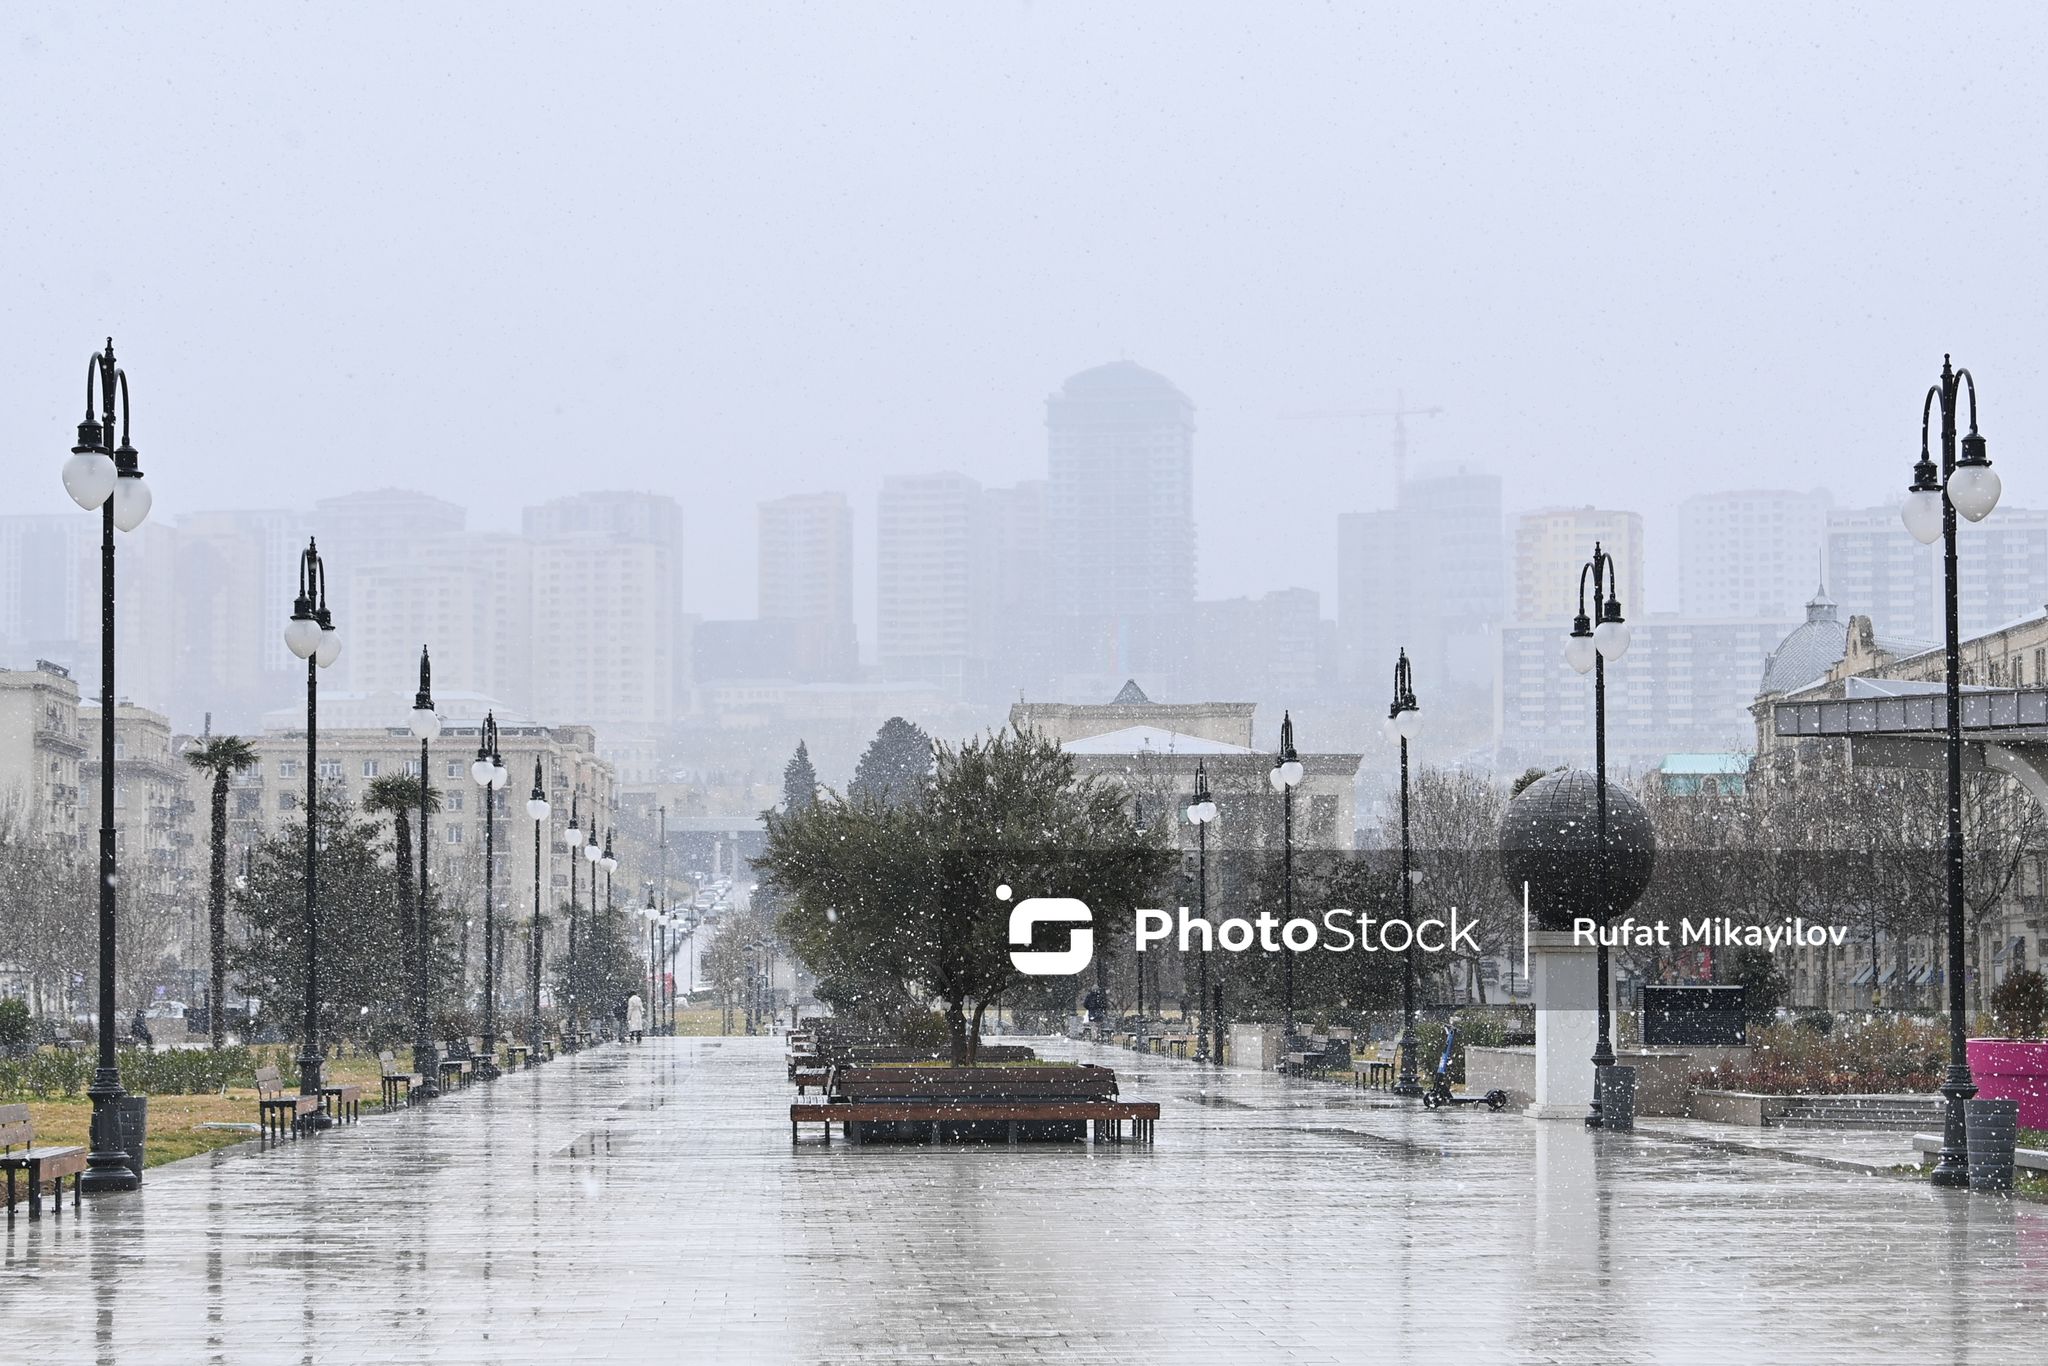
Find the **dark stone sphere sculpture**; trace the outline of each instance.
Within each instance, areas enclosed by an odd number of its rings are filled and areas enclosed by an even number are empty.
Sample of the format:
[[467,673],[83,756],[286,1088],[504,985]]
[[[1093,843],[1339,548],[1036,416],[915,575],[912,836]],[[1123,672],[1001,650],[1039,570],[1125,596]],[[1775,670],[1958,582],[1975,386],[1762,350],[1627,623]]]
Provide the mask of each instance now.
[[1603,917],[1598,861],[1598,807],[1595,775],[1578,769],[1550,774],[1529,786],[1507,805],[1499,825],[1499,866],[1515,903],[1521,903],[1525,881],[1534,928],[1569,931],[1575,917],[1609,918],[1619,916],[1635,904],[1649,884],[1655,863],[1655,839],[1650,816],[1641,802],[1610,780],[1607,789],[1607,867]]

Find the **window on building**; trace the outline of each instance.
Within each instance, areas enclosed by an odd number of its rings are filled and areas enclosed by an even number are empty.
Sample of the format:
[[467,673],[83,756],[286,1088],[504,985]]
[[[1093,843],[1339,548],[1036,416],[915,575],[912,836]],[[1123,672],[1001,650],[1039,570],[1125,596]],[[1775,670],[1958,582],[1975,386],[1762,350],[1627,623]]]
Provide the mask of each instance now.
[[292,811],[299,808],[299,795],[293,791],[281,791],[278,795],[278,806],[281,811]]
[[285,759],[278,762],[278,775],[282,778],[294,778],[300,776],[300,766],[298,761],[294,759]]
[[338,780],[343,777],[341,760],[336,759],[324,759],[319,761],[319,778]]
[[364,778],[375,778],[379,776],[380,764],[377,759],[365,759],[361,761],[360,776]]
[[403,771],[405,776],[416,778],[420,776],[420,763],[415,760],[406,760]]
[[449,779],[457,779],[466,776],[466,767],[460,760],[451,760],[446,763],[445,777]]
[[464,843],[463,825],[450,822],[444,826],[445,833],[444,838],[446,843],[450,845],[460,845]]
[[454,788],[444,792],[442,800],[442,809],[451,812],[459,812],[465,810],[465,795],[461,789]]

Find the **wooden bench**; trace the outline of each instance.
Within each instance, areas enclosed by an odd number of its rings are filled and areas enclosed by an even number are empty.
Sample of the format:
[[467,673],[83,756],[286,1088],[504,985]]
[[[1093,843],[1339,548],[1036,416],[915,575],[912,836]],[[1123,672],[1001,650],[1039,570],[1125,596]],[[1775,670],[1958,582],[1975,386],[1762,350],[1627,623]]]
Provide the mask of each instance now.
[[387,1111],[394,1110],[398,1104],[400,1090],[402,1086],[406,1104],[412,1104],[413,1089],[425,1080],[420,1073],[399,1071],[394,1052],[387,1049],[379,1053],[382,1090],[382,1104]]
[[831,1124],[843,1124],[850,1142],[866,1142],[868,1125],[886,1125],[899,1136],[909,1126],[920,1126],[934,1143],[943,1142],[949,1131],[956,1141],[1002,1138],[1013,1145],[1027,1136],[1021,1126],[1038,1126],[1039,1136],[1070,1137],[1092,1136],[1095,1142],[1123,1142],[1123,1122],[1131,1121],[1133,1140],[1149,1142],[1159,1113],[1158,1103],[1118,1101],[1115,1074],[1109,1069],[1086,1065],[1074,1067],[1037,1066],[951,1067],[834,1067],[827,1082],[828,1100],[818,1104],[791,1105],[792,1141],[797,1142],[802,1122],[821,1122],[829,1144]]
[[258,1093],[259,1117],[263,1140],[281,1140],[288,1118],[290,1131],[295,1138],[299,1136],[305,1117],[319,1110],[321,1105],[320,1096],[284,1091],[280,1071],[275,1065],[258,1069],[255,1076]]
[[1396,1066],[1394,1062],[1374,1059],[1364,1061],[1359,1067],[1357,1074],[1361,1089],[1390,1090],[1394,1082]]
[[444,1094],[454,1086],[467,1087],[470,1083],[472,1071],[470,1059],[450,1057],[444,1054],[438,1060],[438,1085]]
[[792,1074],[799,1096],[805,1094],[807,1088],[814,1088],[824,1091],[828,1084],[830,1075],[829,1070],[819,1069],[805,1069],[796,1071]]
[[30,1220],[41,1217],[43,1188],[50,1185],[56,1196],[56,1210],[61,1213],[64,1177],[71,1177],[75,1211],[80,1205],[80,1177],[87,1168],[87,1148],[68,1146],[35,1147],[32,1121],[27,1104],[0,1105],[0,1170],[5,1170],[8,1216],[12,1221],[16,1199],[16,1173],[26,1174]]
[[511,1069],[520,1069],[527,1066],[530,1053],[529,1045],[519,1044],[506,1044],[507,1067]]
[[360,1102],[363,1089],[362,1085],[355,1083],[339,1083],[322,1086],[318,1092],[323,1112],[333,1121],[355,1123],[359,1118]]

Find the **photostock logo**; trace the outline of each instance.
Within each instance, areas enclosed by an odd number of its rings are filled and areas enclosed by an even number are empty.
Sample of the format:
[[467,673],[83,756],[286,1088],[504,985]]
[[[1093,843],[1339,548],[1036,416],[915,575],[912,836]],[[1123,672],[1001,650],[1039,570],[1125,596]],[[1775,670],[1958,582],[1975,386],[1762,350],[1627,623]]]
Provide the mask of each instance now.
[[[1076,898],[1027,898],[1014,905],[1009,920],[1010,957],[1018,972],[1034,976],[1072,975],[1089,966],[1093,955],[1092,912],[1086,903]],[[1035,928],[1042,923],[1066,923],[1080,926],[1070,933],[1068,948],[1058,951],[1031,951]],[[1008,902],[1013,892],[1006,883],[996,889],[997,899]]]

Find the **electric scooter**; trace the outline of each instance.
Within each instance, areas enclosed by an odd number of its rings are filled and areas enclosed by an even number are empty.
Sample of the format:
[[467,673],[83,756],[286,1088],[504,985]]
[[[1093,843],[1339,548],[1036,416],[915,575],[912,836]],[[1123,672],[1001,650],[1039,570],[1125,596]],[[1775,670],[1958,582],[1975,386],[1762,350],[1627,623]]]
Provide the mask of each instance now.
[[1447,1106],[1485,1104],[1490,1111],[1499,1112],[1507,1105],[1508,1095],[1505,1090],[1497,1089],[1490,1090],[1479,1096],[1461,1096],[1453,1094],[1450,1087],[1449,1073],[1455,1049],[1455,1030],[1447,1028],[1445,1045],[1432,1084],[1421,1096],[1425,1108],[1432,1110]]

